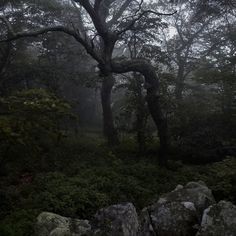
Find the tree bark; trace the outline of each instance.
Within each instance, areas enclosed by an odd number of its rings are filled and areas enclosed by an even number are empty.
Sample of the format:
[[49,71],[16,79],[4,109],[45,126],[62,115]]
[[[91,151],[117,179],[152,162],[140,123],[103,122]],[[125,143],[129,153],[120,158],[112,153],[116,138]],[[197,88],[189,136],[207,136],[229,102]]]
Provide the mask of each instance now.
[[145,99],[142,93],[142,85],[143,81],[140,74],[134,73],[133,74],[135,87],[133,92],[134,92],[135,97],[136,101],[136,128],[135,126],[137,133],[137,141],[139,148],[139,153],[142,154],[145,152],[146,146],[146,129],[147,119],[146,104]]
[[163,113],[161,107],[160,97],[159,84],[159,80],[156,74],[154,67],[150,63],[145,60],[140,59],[126,60],[117,60],[112,62],[112,71],[115,73],[140,72],[144,76],[146,85],[146,89],[147,93],[146,95],[146,99],[150,113],[152,117],[157,128],[160,141],[160,147],[159,152],[158,161],[161,166],[167,166],[168,154],[168,147],[169,142],[168,137],[167,122],[166,118]]
[[184,65],[179,65],[176,81],[175,94],[176,99],[179,104],[181,102],[183,97],[184,83]]
[[115,81],[113,77],[111,75],[109,76],[104,77],[102,84],[101,95],[102,104],[103,114],[103,129],[104,135],[107,139],[108,144],[112,146],[115,145],[119,144],[119,141],[118,137],[117,132],[114,125],[112,110],[111,105],[111,94],[113,86]]

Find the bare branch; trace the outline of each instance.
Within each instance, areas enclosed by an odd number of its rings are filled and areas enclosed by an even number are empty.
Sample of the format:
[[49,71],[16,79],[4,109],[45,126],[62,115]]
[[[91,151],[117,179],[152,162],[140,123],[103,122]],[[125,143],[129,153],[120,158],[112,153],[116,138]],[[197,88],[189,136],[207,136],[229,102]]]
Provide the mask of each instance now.
[[0,16],[0,20],[5,23],[7,27],[10,34],[13,35],[15,34],[10,22],[8,20],[5,16],[1,15]]
[[3,19],[7,26],[10,34],[9,34],[8,38],[0,40],[0,43],[7,42],[9,42],[17,40],[21,38],[34,37],[45,34],[49,32],[61,32],[66,33],[66,34],[71,36],[85,48],[88,54],[90,54],[96,61],[101,62],[102,62],[102,60],[97,54],[94,50],[92,45],[89,44],[88,40],[84,40],[79,33],[79,32],[76,31],[71,29],[64,26],[55,26],[42,28],[38,30],[34,31],[26,31],[15,33],[10,23],[6,18],[1,16],[0,20],[1,19]]
[[181,31],[178,24],[177,23],[176,21],[175,26],[179,36],[182,43],[183,44],[185,44],[185,40],[184,39]]
[[[130,4],[133,0],[126,0],[122,5],[119,10],[112,18],[108,23],[107,21],[108,27],[110,27],[116,23],[118,19],[119,19]],[[143,3],[143,0],[142,1]]]
[[137,22],[144,16],[148,14],[153,14],[157,16],[169,16],[173,15],[178,11],[176,11],[172,13],[161,13],[150,10],[145,10],[147,11],[144,11],[138,16],[134,19],[130,21],[127,27],[126,27],[122,30],[116,33],[119,35],[120,35],[131,29],[135,24]]

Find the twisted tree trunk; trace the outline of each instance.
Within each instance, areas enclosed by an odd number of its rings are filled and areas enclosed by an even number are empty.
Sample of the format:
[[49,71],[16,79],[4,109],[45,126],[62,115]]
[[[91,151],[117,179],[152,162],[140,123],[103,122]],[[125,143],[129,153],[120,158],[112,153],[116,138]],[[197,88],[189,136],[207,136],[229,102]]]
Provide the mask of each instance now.
[[159,81],[154,68],[150,63],[145,60],[139,59],[135,59],[131,60],[117,60],[112,62],[112,71],[115,73],[140,72],[144,76],[146,85],[146,89],[147,93],[146,95],[146,99],[150,113],[157,128],[160,141],[160,145],[158,161],[161,166],[166,166],[168,157],[168,141],[167,122],[166,118],[163,113],[161,107],[160,96],[159,85]]

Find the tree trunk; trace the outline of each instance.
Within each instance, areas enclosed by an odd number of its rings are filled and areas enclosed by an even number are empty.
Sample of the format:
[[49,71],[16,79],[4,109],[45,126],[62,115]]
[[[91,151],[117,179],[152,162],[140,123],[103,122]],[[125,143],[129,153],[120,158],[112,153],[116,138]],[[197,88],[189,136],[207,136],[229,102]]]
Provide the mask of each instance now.
[[154,92],[147,90],[147,97],[146,97],[149,110],[152,117],[155,123],[157,128],[160,141],[159,158],[158,157],[159,165],[162,166],[167,166],[168,156],[168,144],[167,125],[167,121],[162,112],[160,102],[160,97],[152,93]]
[[145,134],[146,126],[146,117],[143,111],[144,108],[139,105],[141,104],[138,104],[137,112],[136,117],[137,121],[136,119],[137,138],[137,142],[139,147],[139,151],[142,155],[146,149],[146,132]]
[[136,101],[136,128],[135,126],[137,133],[137,141],[139,148],[139,153],[142,154],[143,154],[146,148],[146,127],[147,119],[146,104],[145,99],[142,93],[142,86],[143,80],[140,75],[141,74],[133,73],[133,76],[135,80],[134,83],[135,84],[134,93]]
[[166,166],[168,157],[168,134],[166,117],[164,115],[161,108],[160,96],[159,87],[159,81],[154,68],[150,63],[145,60],[140,59],[126,60],[117,60],[112,62],[112,69],[114,73],[138,72],[144,76],[146,86],[147,94],[146,98],[149,110],[157,128],[160,141],[160,147],[159,152],[158,161],[161,166]]
[[181,102],[183,97],[184,83],[184,67],[183,65],[179,65],[176,81],[175,94],[176,99],[179,104]]
[[101,95],[103,114],[103,129],[104,135],[107,139],[109,145],[115,145],[119,144],[119,141],[116,129],[115,129],[112,112],[111,103],[111,94],[114,83],[115,82],[113,77],[111,76],[105,76],[102,83]]

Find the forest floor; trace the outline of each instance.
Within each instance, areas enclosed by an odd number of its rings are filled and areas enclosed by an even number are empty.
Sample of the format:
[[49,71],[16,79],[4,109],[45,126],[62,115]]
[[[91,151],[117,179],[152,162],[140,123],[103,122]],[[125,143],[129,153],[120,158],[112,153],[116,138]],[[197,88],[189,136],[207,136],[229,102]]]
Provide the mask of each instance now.
[[109,205],[124,202],[131,202],[140,210],[155,200],[162,194],[172,190],[179,184],[183,185],[190,181],[194,181],[203,180],[212,190],[216,200],[229,200],[236,203],[236,158],[232,157],[228,157],[222,161],[203,165],[186,165],[179,161],[170,161],[168,169],[158,167],[156,159],[156,147],[155,142],[149,145],[145,154],[140,155],[137,150],[137,147],[132,139],[125,140],[119,147],[111,149],[106,146],[103,141],[97,141],[97,138],[89,137],[79,138],[81,139],[66,140],[62,143],[37,160],[30,160],[22,162],[21,160],[14,161],[14,165],[9,165],[6,173],[0,177],[0,201],[1,205],[0,214],[0,236],[28,236],[32,235],[33,229],[33,224],[38,214],[43,211],[47,211],[56,213],[66,216],[84,219],[89,219],[100,208]]

